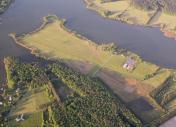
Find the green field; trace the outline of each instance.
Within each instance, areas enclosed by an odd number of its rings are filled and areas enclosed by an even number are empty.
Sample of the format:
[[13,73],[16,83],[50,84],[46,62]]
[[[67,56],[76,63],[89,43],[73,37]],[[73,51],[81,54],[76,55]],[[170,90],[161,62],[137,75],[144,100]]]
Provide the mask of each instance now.
[[14,116],[24,114],[30,114],[36,112],[42,111],[44,109],[40,109],[40,106],[46,104],[50,102],[50,100],[45,90],[41,88],[42,89],[35,89],[26,93],[22,99],[18,101],[17,105],[13,108],[12,109],[11,114],[10,112],[10,116]]
[[[63,22],[55,17],[55,18],[52,23],[48,24],[42,29],[22,37],[18,37],[17,39],[19,39],[19,43],[24,46],[31,49],[36,55],[42,56],[46,58],[55,59],[61,59],[67,61],[86,61],[91,63],[102,68],[106,68],[110,70],[115,71],[127,77],[129,77],[142,81],[144,80],[146,76],[154,74],[158,69],[159,67],[153,64],[148,63],[140,60],[139,57],[132,53],[128,53],[128,55],[127,56],[123,54],[114,54],[108,51],[106,51],[102,50],[101,46],[98,45],[92,42],[81,38],[76,36],[79,36],[68,30],[64,27]],[[163,83],[168,76],[170,76],[171,73],[172,72],[166,69],[163,69],[162,73],[159,73],[150,79],[144,81],[153,86],[157,86]],[[136,68],[132,71],[128,71],[122,68],[123,64],[131,57],[136,57],[137,65],[136,63]]]
[[41,127],[42,126],[43,118],[43,112],[36,112],[38,113],[34,113],[26,116],[28,117],[25,119],[25,120],[18,123],[14,120],[10,121],[8,124],[9,127]]
[[5,59],[4,62],[6,72],[7,84],[8,88],[12,89],[15,85],[14,81],[10,78],[12,78],[10,71],[11,73],[10,68],[11,62]]
[[[42,125],[43,119],[43,110],[46,108],[41,106],[50,103],[50,100],[44,88],[38,88],[27,92],[22,98],[22,99],[18,101],[16,106],[11,109],[10,116],[9,115],[10,121],[8,122],[8,126],[13,127],[38,127]],[[20,114],[24,114],[24,121],[16,122],[15,120],[17,117],[18,116],[22,115]]]

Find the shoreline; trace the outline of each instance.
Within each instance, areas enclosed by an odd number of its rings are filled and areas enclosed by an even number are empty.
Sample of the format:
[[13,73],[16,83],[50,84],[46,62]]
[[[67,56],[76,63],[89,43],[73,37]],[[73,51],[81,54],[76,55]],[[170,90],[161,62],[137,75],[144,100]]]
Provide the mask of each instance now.
[[[46,55],[45,57],[45,54],[42,56],[39,55],[41,54],[36,52],[39,50],[32,47],[29,47],[22,43],[20,39],[21,38],[23,38],[25,36],[30,36],[31,34],[35,34],[37,32],[41,30],[46,26],[51,23],[47,18],[55,18],[54,20],[56,19],[61,21],[62,22],[60,26],[61,28],[70,34],[74,35],[75,36],[80,39],[85,40],[89,44],[95,46],[97,48],[102,48],[100,47],[104,45],[104,42],[103,44],[99,44],[95,42],[94,42],[86,37],[85,37],[81,35],[75,31],[68,29],[70,28],[65,27],[65,23],[68,22],[64,19],[60,19],[58,16],[54,15],[50,15],[43,17],[42,24],[38,27],[40,28],[35,29],[35,30],[28,33],[22,34],[24,35],[19,35],[19,37],[15,34],[17,33],[10,33],[9,36],[13,39],[15,43],[25,48],[30,51],[32,55],[34,55],[38,57],[43,57],[44,59],[48,59]],[[116,45],[118,49],[115,54],[119,51],[118,50],[124,50],[126,54],[131,54],[131,56],[133,56],[138,57],[136,58],[142,62],[144,62],[164,69],[173,70],[173,68],[168,68],[161,66],[149,61],[144,60],[141,56],[128,50],[124,48],[118,47],[118,45]],[[112,43],[108,43],[107,45],[114,44],[113,41]],[[147,26],[150,27],[152,26]],[[105,16],[104,18],[106,18]],[[131,25],[130,23],[129,25]]]
[[[22,39],[26,36],[31,36],[31,35],[36,33],[44,28],[48,25],[50,25],[50,23],[47,18],[54,18],[54,20],[60,20],[60,27],[69,34],[73,35],[74,36],[79,39],[83,40],[87,45],[95,48],[100,51],[105,52],[112,55],[112,56],[121,55],[127,59],[132,57],[133,58],[134,58],[137,63],[140,64],[146,64],[152,67],[159,68],[164,70],[168,70],[170,72],[174,71],[172,70],[174,69],[170,68],[163,67],[149,61],[144,60],[142,57],[128,50],[121,48],[117,46],[117,48],[114,52],[107,50],[103,49],[104,47],[102,46],[109,46],[115,43],[103,44],[98,44],[81,35],[75,31],[73,31],[64,26],[64,25],[66,22],[67,21],[63,19],[59,19],[56,15],[49,15],[44,17],[43,18],[43,22],[41,26],[37,29],[33,31],[26,34],[23,34],[21,37],[20,35],[18,36],[14,33],[9,34],[9,36],[13,39],[16,44],[21,46],[25,48],[30,51],[31,54],[37,56],[35,57],[40,57],[45,59],[48,60],[60,60],[62,61],[64,59],[57,57],[53,57],[48,56],[48,54],[43,53],[38,49],[34,47],[30,46],[27,45],[23,43]],[[85,61],[89,63],[91,61]],[[117,72],[119,73],[118,70]]]
[[102,7],[99,7],[95,4],[89,0],[83,0],[84,4],[85,4],[87,9],[91,10],[96,12],[104,18],[107,19],[115,21],[117,21],[128,24],[128,25],[139,26],[153,28],[158,28],[162,33],[164,37],[175,40],[176,42],[176,33],[174,33],[172,29],[168,29],[164,30],[164,28],[162,28],[166,25],[162,23],[158,24],[151,25],[143,24],[132,23],[130,20],[130,22],[122,19],[123,18],[116,18],[118,19],[108,17],[108,15],[107,17],[105,13],[107,12],[104,10],[100,8]]

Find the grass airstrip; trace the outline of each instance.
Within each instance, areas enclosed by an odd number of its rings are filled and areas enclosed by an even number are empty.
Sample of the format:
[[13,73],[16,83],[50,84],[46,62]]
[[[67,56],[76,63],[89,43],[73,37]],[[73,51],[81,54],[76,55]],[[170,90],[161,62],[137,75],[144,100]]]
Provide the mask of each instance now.
[[50,100],[45,90],[46,89],[40,88],[42,89],[38,88],[27,92],[17,104],[18,105],[13,108],[12,109],[10,113],[10,117],[12,117],[17,118],[15,117],[22,115],[20,114],[24,114],[24,121],[16,122],[15,119],[14,119],[8,123],[9,126],[18,127],[34,127],[41,126],[43,121],[43,110],[45,110],[39,107],[48,103],[50,103]]

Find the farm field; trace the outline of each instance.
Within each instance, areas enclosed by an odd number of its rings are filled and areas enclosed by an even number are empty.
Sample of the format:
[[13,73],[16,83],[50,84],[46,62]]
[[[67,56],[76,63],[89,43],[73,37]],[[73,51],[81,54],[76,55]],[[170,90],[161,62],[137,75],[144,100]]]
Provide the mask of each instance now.
[[[6,124],[11,127],[11,126],[16,127],[35,127],[42,126],[43,120],[43,110],[44,112],[45,108],[40,108],[44,105],[48,105],[46,104],[50,103],[50,100],[46,93],[46,91],[42,88],[38,88],[27,92],[22,99],[18,101],[16,106],[12,108],[11,107],[11,111],[9,115],[9,116],[11,120]],[[24,113],[24,121],[17,122],[15,119],[16,118]]]
[[[16,108],[15,106],[13,110],[13,107],[12,110],[10,114],[10,116],[15,116],[23,114],[29,114],[33,113],[38,112],[40,111],[40,109],[39,107],[50,102],[50,100],[47,95],[45,90],[43,89],[35,89],[37,90],[33,90],[26,93],[22,99],[18,102]],[[41,111],[44,110],[42,109],[41,109]]]
[[22,121],[18,123],[14,120],[10,121],[8,124],[8,126],[13,127],[35,127],[42,126],[43,118],[43,112],[41,111],[42,112],[38,112],[27,115],[27,119],[26,117],[25,121]]

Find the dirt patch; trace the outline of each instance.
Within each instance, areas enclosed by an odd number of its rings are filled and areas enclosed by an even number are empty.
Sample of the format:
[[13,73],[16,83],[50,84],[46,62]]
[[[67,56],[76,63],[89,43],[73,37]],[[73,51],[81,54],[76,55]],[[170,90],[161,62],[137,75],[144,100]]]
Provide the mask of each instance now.
[[121,76],[121,75],[114,72],[103,69],[97,74],[97,78],[98,77],[104,82],[117,94],[122,97],[122,99],[126,102],[132,101],[133,100],[139,97],[140,96],[146,96],[150,93],[152,89],[151,90],[150,85],[147,85],[140,82],[134,79],[129,78],[125,78]]
[[[135,99],[139,98],[139,96],[148,96],[149,94],[153,89],[150,85],[142,83],[141,82],[131,78],[125,78],[118,73],[114,72],[115,71],[110,71],[106,69],[101,69],[97,74],[96,76],[102,80],[106,84],[118,95],[126,102],[129,102]],[[87,62],[79,61],[67,61],[66,64],[70,67],[77,71],[81,72],[83,74],[89,74],[89,73],[94,67],[94,65]]]
[[86,75],[90,73],[89,72],[93,69],[94,65],[89,63],[90,62],[80,61],[67,61],[65,62],[67,65],[68,66],[75,70],[75,71],[79,71],[81,73]]
[[61,102],[64,102],[66,98],[70,95],[74,93],[74,91],[67,87],[68,86],[62,83],[64,82],[61,82],[58,78],[54,78],[56,79],[52,80],[53,84],[57,94],[58,94],[59,98],[60,98]]
[[151,105],[150,105],[146,99],[142,97],[139,98],[133,101],[131,101],[128,105],[134,109],[136,109],[136,111],[138,114],[142,112],[145,112],[153,110],[155,108]]
[[3,61],[0,61],[0,86],[6,86],[6,82],[7,84],[6,79],[6,74],[4,65]]

